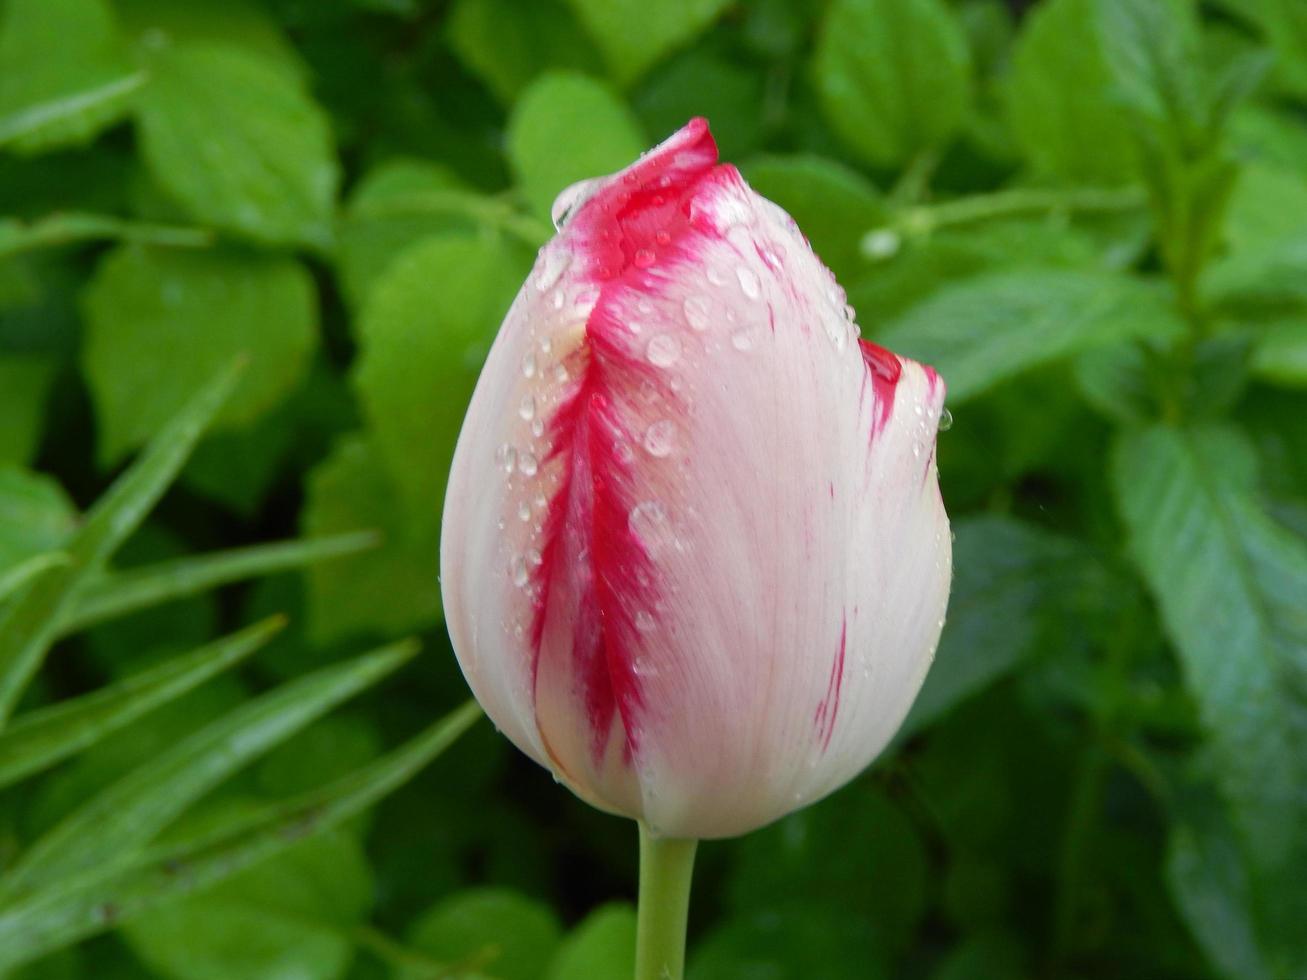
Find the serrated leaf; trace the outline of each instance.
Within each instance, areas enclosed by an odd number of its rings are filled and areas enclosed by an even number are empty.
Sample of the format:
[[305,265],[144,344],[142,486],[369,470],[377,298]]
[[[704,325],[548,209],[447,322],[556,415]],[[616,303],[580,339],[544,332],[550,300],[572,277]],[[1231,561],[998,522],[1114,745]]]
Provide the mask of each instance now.
[[348,698],[369,687],[410,659],[417,650],[413,643],[402,643],[323,669],[253,699],[132,772],[83,805],[36,841],[0,882],[4,894],[11,896],[29,893],[83,873],[99,864],[123,866],[187,807],[237,769]]
[[0,969],[22,964],[52,950],[132,919],[146,910],[227,879],[245,869],[351,817],[411,778],[481,717],[480,709],[471,701],[397,749],[373,763],[325,787],[251,815],[240,815],[225,825],[206,828],[205,834],[148,851],[127,867],[101,867],[76,882],[66,882],[0,908]]
[[0,611],[0,723],[7,719],[57,633],[58,625],[86,580],[100,571],[112,552],[134,531],[176,475],[199,438],[237,382],[238,366],[230,365],[201,388],[180,412],[156,435],[140,458],[112,485],[87,514],[84,523],[62,548],[70,562],[47,572],[17,600]]
[[265,243],[304,245],[325,250],[332,238],[331,221],[339,173],[327,117],[300,86],[288,78],[283,68],[239,49],[216,45],[186,44],[164,47],[150,58],[150,81],[139,97],[137,112],[142,156],[155,180],[197,220]]
[[250,361],[244,377],[214,424],[229,427],[249,423],[285,399],[306,374],[317,341],[316,302],[312,280],[303,266],[290,258],[247,254],[229,250],[182,251],[126,246],[110,252],[102,261],[83,299],[88,324],[82,352],[82,365],[94,397],[101,435],[100,458],[109,463],[140,444],[183,404],[191,391],[217,368],[240,354]]
[[966,400],[1023,371],[1093,347],[1134,337],[1173,338],[1185,330],[1164,293],[1137,278],[1066,270],[1016,270],[982,275],[942,289],[892,322],[876,338],[891,349],[935,366],[947,384],[950,404]]
[[964,31],[950,8],[940,0],[833,0],[822,25],[814,57],[815,80],[831,127],[854,149],[874,165],[893,166],[905,164],[924,151],[940,150],[958,130],[970,100],[970,56]]
[[180,655],[101,690],[20,715],[0,735],[0,788],[48,767],[90,745],[156,707],[178,697],[222,671],[231,668],[265,644],[284,624],[275,617],[184,655]]
[[124,116],[134,95],[145,82],[145,75],[130,64],[106,0],[7,0],[0,23],[0,147],[8,144],[22,152],[39,152],[88,142]]
[[609,65],[610,73],[623,85],[633,81],[669,52],[685,44],[702,31],[727,7],[729,0],[664,0],[658,3],[647,3],[642,0],[566,0],[597,44]]
[[617,171],[635,161],[646,146],[646,140],[628,107],[604,84],[587,76],[570,72],[551,72],[536,78],[517,102],[508,123],[507,154],[523,194],[534,213],[548,220],[555,197],[573,182]]
[[1075,181],[1114,182],[1126,179],[1135,171],[1131,138],[1109,96],[1112,78],[1095,31],[1095,0],[1050,0],[1030,10],[1012,55],[1011,73],[1005,91],[1008,115],[1014,136],[1035,171]]
[[1272,975],[1293,975],[1307,968],[1299,927],[1307,910],[1307,888],[1294,870],[1307,861],[1307,759],[1298,749],[1307,742],[1307,589],[1307,545],[1263,514],[1253,493],[1255,453],[1241,434],[1229,429],[1172,429],[1156,427],[1129,435],[1117,447],[1112,468],[1116,494],[1130,534],[1134,555],[1159,605],[1164,624],[1177,649],[1187,687],[1198,704],[1221,791],[1231,808],[1263,902],[1260,912],[1261,936]]
[[185,597],[198,595],[227,584],[312,565],[375,548],[381,541],[371,530],[348,533],[311,539],[261,544],[196,556],[190,556],[120,572],[110,573],[87,583],[74,607],[61,625],[62,632],[75,632],[110,619]]

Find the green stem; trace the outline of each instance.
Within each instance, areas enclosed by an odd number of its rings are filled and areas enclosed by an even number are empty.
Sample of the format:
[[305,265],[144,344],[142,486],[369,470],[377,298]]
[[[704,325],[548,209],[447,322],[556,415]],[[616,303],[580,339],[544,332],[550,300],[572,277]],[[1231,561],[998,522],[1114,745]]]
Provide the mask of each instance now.
[[655,838],[642,822],[640,828],[640,871],[635,980],[681,980],[683,975],[687,920],[694,860],[697,840]]

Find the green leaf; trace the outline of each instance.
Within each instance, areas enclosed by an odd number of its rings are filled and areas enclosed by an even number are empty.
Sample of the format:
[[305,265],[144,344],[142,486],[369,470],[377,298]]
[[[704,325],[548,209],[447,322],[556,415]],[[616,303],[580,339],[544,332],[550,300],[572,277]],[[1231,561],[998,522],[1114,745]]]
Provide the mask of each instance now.
[[449,235],[428,239],[404,253],[375,287],[360,322],[360,351],[352,379],[377,448],[407,510],[415,535],[438,522],[455,444],[483,360],[513,297],[528,273],[500,243],[484,238]]
[[507,127],[507,155],[523,194],[533,211],[544,220],[550,217],[554,199],[564,188],[579,180],[609,174],[634,162],[645,148],[647,142],[629,108],[606,85],[586,76],[569,72],[550,72],[537,78],[517,101]]
[[658,3],[647,3],[642,0],[566,0],[597,44],[609,66],[610,72],[623,86],[633,81],[669,52],[685,44],[702,31],[727,7],[729,0],[664,0]]
[[87,328],[81,361],[92,392],[101,429],[100,458],[109,463],[140,444],[177,410],[199,383],[238,354],[249,358],[248,370],[214,425],[232,427],[250,422],[283,401],[306,375],[317,340],[315,290],[307,270],[293,259],[225,250],[196,252],[125,246],[110,252],[102,261],[84,297]]
[[107,215],[71,212],[50,215],[35,222],[27,223],[0,218],[0,259],[30,250],[104,239],[116,239],[138,243],[177,247],[201,247],[212,243],[213,236],[205,230],[138,223]]
[[568,69],[597,74],[602,68],[598,52],[567,6],[555,0],[456,0],[449,13],[448,35],[451,48],[472,73],[480,77],[503,104],[512,105],[533,78],[548,70]]
[[559,944],[561,932],[556,916],[548,906],[507,889],[481,888],[465,890],[443,901],[422,915],[410,930],[409,945],[445,963],[463,963],[498,980],[540,980],[547,963]]
[[1307,387],[1307,310],[1299,317],[1270,323],[1254,352],[1251,367],[1258,377],[1271,383],[1300,388]]
[[49,357],[0,354],[0,416],[6,421],[0,429],[0,463],[27,463],[35,451],[44,428],[44,413],[45,403],[56,373],[56,366]]
[[1013,135],[1035,171],[1077,182],[1118,182],[1129,178],[1135,169],[1130,133],[1122,127],[1119,112],[1109,99],[1111,77],[1095,29],[1095,0],[1050,0],[1031,9],[1012,55],[1011,71],[1006,90],[1008,115]]
[[1225,242],[1232,252],[1261,249],[1272,249],[1279,243],[1302,235],[1304,228],[1303,214],[1307,214],[1307,167],[1297,171],[1263,164],[1250,164],[1241,168],[1231,193],[1224,226]]
[[21,715],[0,734],[0,788],[50,766],[96,742],[159,705],[169,702],[219,673],[234,666],[265,644],[283,626],[283,620],[272,618],[190,653],[172,658],[157,667],[143,671],[109,687]]
[[327,118],[300,85],[289,79],[282,67],[236,48],[196,44],[169,46],[155,52],[150,61],[150,83],[140,95],[137,113],[142,155],[155,180],[198,221],[266,243],[305,245],[325,250],[332,238],[332,210],[340,175]]
[[106,0],[7,0],[0,21],[0,147],[9,144],[21,152],[37,152],[86,143],[125,115],[132,97],[145,81],[145,73],[132,69]]
[[962,26],[942,0],[833,0],[821,28],[814,57],[815,80],[831,125],[838,135],[870,162],[884,167],[903,165],[924,152],[941,150],[959,128],[970,101],[970,56]]
[[128,867],[102,867],[78,882],[62,884],[0,908],[0,968],[11,967],[130,919],[145,911],[224,880],[320,832],[341,824],[413,777],[482,716],[477,704],[469,702],[397,749],[364,768],[318,790],[252,815],[240,815],[222,826],[208,827],[204,834],[147,852]]
[[1307,862],[1307,759],[1298,749],[1307,742],[1307,606],[1307,545],[1268,518],[1259,508],[1253,490],[1255,459],[1253,448],[1235,431],[1224,429],[1170,429],[1157,427],[1128,435],[1116,449],[1113,471],[1116,492],[1137,561],[1159,605],[1163,622],[1176,647],[1187,687],[1198,704],[1221,792],[1230,805],[1265,906],[1261,909],[1262,937],[1272,975],[1293,975],[1307,969],[1307,957],[1301,945],[1301,923],[1307,911],[1307,889],[1294,870]]
[[375,548],[381,541],[371,530],[310,539],[261,544],[198,556],[189,556],[122,572],[110,573],[88,583],[61,628],[63,632],[75,632],[107,620],[185,597],[199,595],[226,584],[312,565]]
[[1086,546],[1009,517],[981,516],[961,519],[954,524],[954,576],[945,626],[930,672],[899,733],[899,741],[913,735],[1028,660],[1057,646],[1074,626],[1102,608],[1115,585]]
[[[139,916],[122,929],[124,939],[137,956],[159,976],[171,980],[214,980],[226,977],[248,980],[281,980],[291,969],[300,980],[334,980],[344,974],[353,956],[353,941],[349,933],[366,915],[372,903],[373,882],[368,862],[356,837],[335,828],[297,845],[210,888]],[[235,810],[230,801],[224,809]]]
[[692,117],[703,116],[711,120],[714,139],[728,157],[734,159],[756,150],[765,141],[769,120],[757,108],[766,101],[766,76],[734,59],[719,43],[699,46],[677,55],[631,92],[631,102],[644,132],[661,136],[677,131]]
[[67,563],[69,558],[61,552],[52,551],[42,553],[20,562],[0,572],[0,601],[4,600],[51,568]]
[[34,891],[101,865],[124,865],[192,803],[246,763],[350,697],[372,685],[410,659],[416,651],[416,645],[406,642],[321,670],[255,698],[141,766],[87,802],[34,843],[3,879],[4,892],[10,896]]
[[1307,10],[1296,0],[1260,0],[1251,6],[1255,10],[1278,56],[1276,66],[1282,80],[1293,92],[1300,96],[1307,95]]
[[42,554],[62,547],[76,528],[77,516],[74,506],[58,483],[50,477],[10,465],[0,464],[0,571],[5,571]]
[[440,619],[439,554],[435,516],[422,527],[414,527],[374,445],[355,435],[342,440],[332,455],[308,473],[305,506],[301,516],[301,529],[308,539],[373,527],[382,534],[383,546],[356,556],[314,566],[307,573],[309,633],[317,644],[356,634],[388,635],[432,625]]
[[829,908],[791,908],[732,917],[719,924],[692,949],[686,980],[752,980],[780,978],[820,977],[824,980],[887,980],[894,975],[882,950],[861,919],[848,915],[832,914]]
[[557,950],[544,975],[544,980],[572,980],[583,977],[589,980],[628,980],[635,960],[636,932],[636,911],[630,905],[614,903],[596,909],[571,931]]
[[761,157],[743,166],[742,171],[754,190],[784,208],[796,221],[818,255],[841,282],[850,282],[867,271],[869,263],[861,252],[861,242],[866,233],[885,224],[889,218],[888,209],[879,191],[859,173],[838,163],[815,156]]
[[1138,278],[1066,270],[1014,270],[981,275],[941,290],[893,321],[876,339],[895,351],[934,365],[947,384],[950,404],[961,402],[1023,371],[1093,347],[1135,337],[1175,337],[1185,330],[1164,293]]
[[173,480],[203,432],[234,387],[238,376],[238,367],[232,364],[202,387],[180,412],[157,434],[136,462],[116,481],[87,514],[83,524],[64,546],[70,563],[49,571],[16,601],[0,611],[0,723],[7,719],[57,633],[58,625],[86,580],[100,571],[110,555],[133,532]]

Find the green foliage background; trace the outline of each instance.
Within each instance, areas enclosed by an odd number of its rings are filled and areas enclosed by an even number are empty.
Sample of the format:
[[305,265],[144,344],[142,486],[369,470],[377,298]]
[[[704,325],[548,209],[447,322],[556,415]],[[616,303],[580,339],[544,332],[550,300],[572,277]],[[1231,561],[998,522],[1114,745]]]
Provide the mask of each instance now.
[[[100,623],[54,648],[18,715],[128,678],[276,611],[291,624],[248,663],[174,696],[56,767],[0,791],[0,930],[33,873],[91,862],[97,839],[133,848],[193,840],[368,764],[467,696],[442,628],[436,557],[443,485],[465,404],[493,333],[549,229],[550,201],[570,181],[619,168],[695,114],[709,116],[725,156],[794,216],[847,289],[865,334],[941,369],[956,422],[939,442],[943,490],[956,528],[956,582],[939,659],[895,749],[837,796],[742,840],[703,847],[692,916],[692,978],[1307,977],[1307,116],[1307,7],[1299,0],[451,0],[0,0],[0,598],[0,616],[37,603],[51,551],[77,551],[83,513],[120,467],[238,355],[247,365],[175,488],[114,559],[119,570],[270,539],[379,530],[382,545]],[[634,828],[575,802],[483,724],[380,805],[191,895],[124,916],[104,905],[97,936],[7,974],[21,979],[322,980],[441,977],[555,980],[628,977],[633,936]],[[161,775],[122,788],[187,734],[238,716],[274,685],[339,662],[336,685],[364,687],[357,651],[414,632],[426,649],[396,680],[289,735],[179,816]],[[107,813],[152,813],[149,832],[89,819],[86,800],[119,800]],[[209,651],[231,667],[254,646]]]

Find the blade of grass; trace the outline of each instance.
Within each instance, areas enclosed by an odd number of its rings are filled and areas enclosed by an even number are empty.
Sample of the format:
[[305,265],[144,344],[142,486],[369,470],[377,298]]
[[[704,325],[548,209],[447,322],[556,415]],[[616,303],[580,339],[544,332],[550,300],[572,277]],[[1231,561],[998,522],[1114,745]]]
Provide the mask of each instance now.
[[357,814],[412,778],[478,720],[482,712],[470,701],[399,748],[351,774],[321,788],[267,808],[258,814],[245,814],[223,828],[212,828],[202,836],[144,852],[130,866],[93,870],[74,881],[63,881],[0,909],[0,969],[13,967],[112,927],[171,899],[207,888]]
[[64,548],[69,563],[50,569],[16,600],[0,611],[0,729],[4,725],[55,637],[60,620],[87,579],[98,572],[111,554],[139,524],[168,487],[237,381],[241,362],[229,366],[202,389],[174,419],[153,439],[133,465],[113,484],[87,514],[86,519]]
[[93,693],[19,716],[0,736],[0,789],[50,766],[87,747],[153,709],[189,691],[219,673],[239,663],[262,646],[285,625],[285,617],[273,616],[245,629]]
[[48,569],[68,563],[69,559],[67,555],[61,552],[49,552],[36,555],[14,566],[0,574],[0,600],[5,599]]
[[328,537],[264,544],[164,562],[125,572],[109,574],[90,582],[60,626],[60,635],[72,633],[107,620],[172,600],[197,594],[225,584],[296,568],[374,547],[380,543],[380,536],[372,532],[356,532]]
[[165,827],[196,800],[242,766],[411,659],[417,649],[416,641],[404,641],[316,672],[280,686],[248,702],[195,733],[161,755],[140,766],[84,804],[37,840],[0,882],[0,896],[11,896],[93,868],[129,861]]

